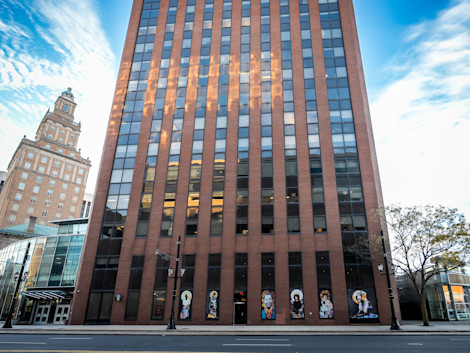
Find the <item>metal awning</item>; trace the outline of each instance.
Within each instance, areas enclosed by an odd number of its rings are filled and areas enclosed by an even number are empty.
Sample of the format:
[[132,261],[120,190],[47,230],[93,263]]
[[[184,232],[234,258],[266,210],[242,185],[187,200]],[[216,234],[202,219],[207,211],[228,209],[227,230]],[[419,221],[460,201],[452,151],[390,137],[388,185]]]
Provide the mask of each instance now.
[[70,293],[58,290],[36,290],[32,291],[25,291],[18,293],[26,297],[39,300],[53,300],[71,298],[72,296]]

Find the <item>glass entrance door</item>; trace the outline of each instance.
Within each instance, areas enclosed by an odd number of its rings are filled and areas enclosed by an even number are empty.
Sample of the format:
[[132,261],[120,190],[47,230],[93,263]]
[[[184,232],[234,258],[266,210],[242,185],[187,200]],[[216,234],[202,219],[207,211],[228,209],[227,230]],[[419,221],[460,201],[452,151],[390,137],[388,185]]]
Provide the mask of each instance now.
[[234,302],[234,324],[239,325],[246,325],[247,323],[246,307],[247,308],[246,302]]
[[48,319],[50,311],[51,305],[38,305],[36,310],[36,314],[34,320],[34,324],[47,324]]
[[62,305],[57,305],[56,309],[53,323],[56,324],[66,324],[64,323],[68,320],[70,309],[70,305],[68,304],[60,304]]

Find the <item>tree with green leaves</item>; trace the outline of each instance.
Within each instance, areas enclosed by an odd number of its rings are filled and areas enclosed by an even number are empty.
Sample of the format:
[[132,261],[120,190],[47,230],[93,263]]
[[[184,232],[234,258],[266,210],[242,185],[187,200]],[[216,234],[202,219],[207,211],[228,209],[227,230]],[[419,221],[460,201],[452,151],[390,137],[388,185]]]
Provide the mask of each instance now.
[[470,227],[463,214],[456,209],[442,206],[418,206],[406,207],[398,205],[392,205],[378,211],[386,221],[391,238],[391,242],[389,254],[397,271],[404,274],[411,282],[420,299],[420,304],[424,326],[429,326],[429,318],[426,305],[426,285],[432,277],[446,271],[458,268],[464,265],[470,256]]

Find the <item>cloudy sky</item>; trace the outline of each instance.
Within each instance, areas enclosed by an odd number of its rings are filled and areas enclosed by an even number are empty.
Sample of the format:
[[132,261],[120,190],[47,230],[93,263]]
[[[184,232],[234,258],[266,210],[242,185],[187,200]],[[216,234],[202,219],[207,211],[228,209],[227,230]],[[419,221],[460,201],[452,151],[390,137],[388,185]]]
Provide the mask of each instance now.
[[[384,195],[386,204],[399,203],[406,205],[423,204],[440,204],[460,208],[470,219],[470,137],[470,79],[470,0],[354,0]],[[88,184],[88,191],[94,190],[108,118],[132,0],[1,0],[0,5],[0,170],[6,170],[9,161],[23,134],[33,139],[38,125],[48,107],[52,107],[57,95],[68,87],[72,87],[77,101],[76,120],[82,122],[82,133],[79,144],[85,157],[90,157],[93,166]]]

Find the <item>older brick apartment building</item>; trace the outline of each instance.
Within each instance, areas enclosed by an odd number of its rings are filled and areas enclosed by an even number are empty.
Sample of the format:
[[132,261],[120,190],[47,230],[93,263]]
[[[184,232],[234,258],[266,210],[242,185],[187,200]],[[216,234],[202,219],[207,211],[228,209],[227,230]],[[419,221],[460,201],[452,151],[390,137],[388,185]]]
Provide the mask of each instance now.
[[390,323],[390,306],[386,279],[363,254],[370,252],[362,240],[375,239],[383,226],[372,215],[383,204],[352,0],[134,0],[116,88],[93,209],[72,310],[71,324],[166,324],[170,316],[175,260],[155,253],[177,255],[177,238],[181,236],[180,269],[175,313],[177,324],[320,325],[359,323]]

